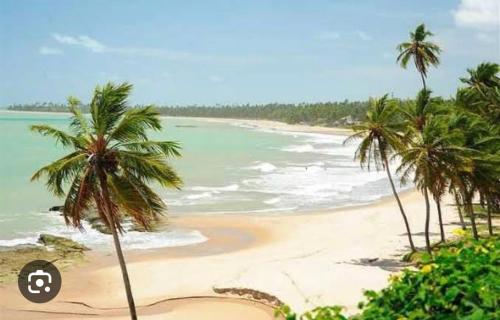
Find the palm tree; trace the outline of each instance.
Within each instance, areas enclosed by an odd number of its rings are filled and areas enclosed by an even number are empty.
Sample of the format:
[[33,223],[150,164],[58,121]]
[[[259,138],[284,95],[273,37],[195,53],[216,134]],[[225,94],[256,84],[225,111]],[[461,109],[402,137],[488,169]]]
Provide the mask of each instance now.
[[429,232],[430,222],[430,211],[429,192],[436,192],[435,184],[441,184],[444,178],[455,180],[458,172],[466,172],[469,168],[469,160],[466,156],[465,150],[462,146],[463,142],[463,134],[457,130],[449,130],[446,119],[442,119],[439,117],[431,117],[427,123],[421,135],[416,135],[416,138],[412,140],[407,148],[402,148],[397,155],[401,157],[401,164],[397,171],[401,174],[403,183],[412,177],[415,184],[424,194],[426,205],[425,238],[427,251],[431,254],[431,248]]
[[500,71],[500,65],[493,63],[482,63],[475,69],[468,69],[469,77],[459,79],[469,87],[458,89],[456,101],[458,106],[466,110],[473,112],[482,116],[488,121],[493,124],[497,124],[500,123],[500,79],[497,75]]
[[362,168],[366,165],[369,171],[372,162],[375,164],[376,170],[385,169],[395,198],[399,207],[406,229],[411,250],[415,252],[415,248],[408,220],[397,192],[393,181],[389,166],[389,156],[404,146],[404,137],[402,133],[403,128],[403,124],[398,114],[398,110],[395,105],[388,100],[388,93],[379,99],[373,100],[367,114],[367,119],[363,124],[353,126],[355,133],[346,139],[343,144],[345,144],[357,139],[362,139],[355,154],[355,158],[359,159]]
[[[31,179],[36,180],[43,176],[47,176],[47,188],[57,196],[65,197],[63,213],[66,223],[78,228],[82,227],[81,221],[89,210],[95,206],[100,218],[111,231],[123,278],[131,316],[133,320],[137,317],[128,274],[118,235],[124,231],[121,224],[124,216],[130,217],[146,229],[150,228],[151,224],[167,208],[161,198],[147,185],[151,182],[158,182],[161,186],[178,188],[181,184],[181,179],[167,163],[166,159],[179,155],[179,146],[176,142],[148,140],[147,130],[162,130],[161,121],[158,112],[152,107],[127,109],[127,99],[133,86],[127,83],[117,85],[109,83],[101,87],[96,87],[90,106],[91,119],[84,117],[78,107],[79,102],[73,98],[69,98],[69,109],[72,114],[70,128],[70,134],[47,125],[33,125],[31,130],[53,138],[65,147],[73,150],[67,155],[38,170]],[[69,185],[68,191],[63,190]]]
[[460,78],[461,81],[469,85],[469,87],[474,89],[481,93],[484,93],[485,88],[491,88],[500,86],[500,79],[497,75],[500,71],[500,65],[493,63],[486,62],[480,64],[474,69],[466,69],[470,76],[467,78]]
[[[443,99],[431,97],[432,91],[427,89],[422,89],[418,93],[414,103],[410,103],[401,109],[405,124],[407,141],[410,141],[415,138],[415,135],[421,135],[423,132],[426,124],[429,119],[434,116],[443,115],[448,113],[448,111],[444,106]],[[441,241],[445,242],[445,236],[441,208],[441,200],[445,192],[447,184],[446,177],[434,177],[435,181],[431,193],[436,204],[441,237]]]
[[414,32],[410,32],[410,41],[401,43],[397,47],[399,54],[397,60],[403,68],[406,68],[410,59],[413,59],[415,66],[421,77],[424,89],[426,89],[426,84],[425,79],[427,76],[428,67],[431,65],[436,66],[440,64],[439,55],[441,51],[439,46],[429,41],[425,41],[427,37],[434,36],[430,31],[426,30],[424,24],[420,24],[415,30]]

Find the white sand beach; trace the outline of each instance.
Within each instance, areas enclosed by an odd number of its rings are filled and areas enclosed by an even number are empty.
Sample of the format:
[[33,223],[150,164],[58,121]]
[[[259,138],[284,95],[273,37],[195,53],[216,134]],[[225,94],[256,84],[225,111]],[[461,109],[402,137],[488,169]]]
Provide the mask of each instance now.
[[343,135],[349,135],[353,132],[350,128],[332,127],[316,126],[312,126],[304,124],[288,124],[283,122],[267,120],[238,119],[224,118],[191,117],[175,117],[177,118],[196,119],[216,123],[225,123],[234,125],[245,126],[274,130],[288,131],[293,132],[318,133],[326,134]]
[[[192,246],[125,252],[140,319],[273,319],[272,307],[235,296],[216,294],[213,288],[249,288],[270,294],[300,311],[327,304],[343,305],[353,313],[364,289],[380,289],[386,286],[389,275],[402,267],[401,255],[407,252],[407,239],[399,211],[392,198],[388,197],[370,205],[320,212],[272,215],[204,215],[176,216],[170,218],[170,226],[197,229],[210,239],[205,243]],[[88,264],[63,272],[63,286],[58,296],[48,303],[37,305],[24,300],[14,283],[0,288],[0,313],[4,319],[128,319],[128,311],[121,275],[115,254],[90,253]],[[416,190],[402,194],[402,201],[409,217],[417,246],[423,246],[424,204],[422,196]],[[455,228],[456,214],[452,206],[444,205],[444,214],[447,231]],[[434,240],[438,234],[437,218],[432,225]]]

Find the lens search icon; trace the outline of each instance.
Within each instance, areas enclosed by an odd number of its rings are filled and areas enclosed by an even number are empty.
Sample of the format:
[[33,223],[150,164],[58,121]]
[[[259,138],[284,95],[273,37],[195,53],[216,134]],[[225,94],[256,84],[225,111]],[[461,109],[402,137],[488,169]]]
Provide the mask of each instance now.
[[41,288],[46,284],[48,285],[44,287],[43,291],[48,292],[46,293],[50,292],[50,286],[49,286],[52,282],[52,275],[39,269],[35,272],[30,273],[28,276],[28,291],[33,294],[37,294],[41,292],[39,289],[33,289],[32,284],[34,283],[37,288]]
[[18,277],[18,286],[21,293],[28,300],[35,303],[44,303],[53,299],[59,292],[62,283],[61,276],[57,268],[50,262],[43,260],[37,260],[30,262],[23,267]]

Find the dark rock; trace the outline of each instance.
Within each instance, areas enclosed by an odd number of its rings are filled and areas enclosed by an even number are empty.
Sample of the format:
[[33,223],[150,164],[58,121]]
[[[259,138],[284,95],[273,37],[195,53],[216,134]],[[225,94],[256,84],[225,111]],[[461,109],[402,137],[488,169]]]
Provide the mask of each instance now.
[[49,207],[49,211],[57,211],[62,212],[64,210],[64,206],[54,206],[50,208]]
[[270,304],[278,307],[285,305],[280,299],[273,295],[260,291],[252,289],[246,288],[213,288],[213,291],[218,294],[225,294],[237,296],[259,301],[263,301]]

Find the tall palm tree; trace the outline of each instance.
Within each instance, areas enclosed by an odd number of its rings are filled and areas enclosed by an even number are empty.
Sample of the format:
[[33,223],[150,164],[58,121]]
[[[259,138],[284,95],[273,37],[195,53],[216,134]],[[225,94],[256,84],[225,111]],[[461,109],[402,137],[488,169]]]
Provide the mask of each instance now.
[[376,170],[385,169],[395,198],[399,207],[406,229],[411,250],[415,252],[415,247],[413,241],[409,223],[393,181],[389,166],[389,159],[393,153],[404,146],[404,137],[402,133],[403,128],[403,123],[398,115],[398,109],[395,104],[388,100],[388,93],[381,98],[373,100],[366,117],[368,119],[362,124],[353,126],[355,133],[346,139],[343,144],[345,144],[358,139],[362,139],[355,154],[355,158],[359,159],[362,168],[366,165],[369,171],[372,161],[375,165]]
[[470,161],[466,156],[465,150],[462,146],[463,142],[463,134],[457,130],[449,130],[446,120],[439,117],[432,117],[427,123],[423,130],[421,135],[416,135],[407,148],[402,148],[398,154],[401,158],[401,164],[398,170],[402,177],[402,181],[405,182],[413,176],[413,180],[418,189],[422,191],[424,195],[426,204],[425,238],[427,251],[431,254],[431,248],[429,232],[430,224],[430,209],[429,194],[436,190],[435,185],[442,183],[443,177],[454,180],[458,172],[464,172],[469,170]]
[[178,143],[168,141],[153,141],[148,139],[147,130],[162,130],[161,121],[158,112],[152,107],[127,109],[127,99],[133,86],[127,83],[117,85],[109,83],[101,87],[96,87],[90,106],[91,119],[84,117],[78,107],[79,102],[73,98],[69,98],[69,109],[72,114],[70,127],[71,132],[65,132],[47,125],[33,125],[31,130],[53,138],[63,146],[73,150],[69,154],[40,169],[33,175],[32,180],[36,180],[43,176],[47,176],[47,188],[57,196],[65,197],[63,215],[67,224],[80,228],[82,219],[91,208],[95,207],[100,218],[111,231],[122,274],[132,320],[137,319],[137,315],[129,278],[118,235],[124,231],[121,224],[124,216],[130,217],[146,229],[150,229],[151,223],[167,208],[161,198],[147,185],[151,182],[158,182],[161,186],[178,188],[181,184],[181,179],[166,162],[168,158],[180,155]]
[[426,89],[426,84],[425,79],[427,76],[427,72],[430,65],[436,66],[440,64],[439,55],[441,51],[439,46],[434,43],[426,40],[434,34],[426,29],[424,24],[420,24],[413,32],[410,32],[410,41],[401,43],[397,47],[399,53],[397,60],[403,68],[406,68],[410,60],[413,59],[414,64],[421,77],[424,89]]

